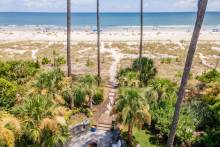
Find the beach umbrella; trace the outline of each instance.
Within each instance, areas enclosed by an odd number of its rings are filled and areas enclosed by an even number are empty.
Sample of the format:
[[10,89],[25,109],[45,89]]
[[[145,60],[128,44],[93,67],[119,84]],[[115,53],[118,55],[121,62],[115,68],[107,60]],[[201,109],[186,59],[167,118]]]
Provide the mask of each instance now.
[[98,69],[98,73],[97,74],[98,80],[97,83],[98,81],[98,86],[100,86],[101,76],[101,71],[100,67],[101,69],[100,60],[100,19],[99,4],[99,0],[96,1],[97,7],[97,13],[96,11],[97,17],[97,61],[98,67],[97,65]]
[[71,75],[71,0],[67,0],[67,72],[69,78]]
[[180,86],[178,93],[178,96],[175,107],[175,111],[173,117],[172,126],[171,124],[170,132],[167,143],[167,147],[173,147],[173,144],[176,133],[176,131],[178,124],[180,110],[182,101],[184,96],[185,90],[189,76],[196,48],[200,32],[203,22],[205,13],[206,11],[208,0],[199,0],[198,3],[198,8],[197,17],[195,25],[194,30],[189,48],[184,70]]

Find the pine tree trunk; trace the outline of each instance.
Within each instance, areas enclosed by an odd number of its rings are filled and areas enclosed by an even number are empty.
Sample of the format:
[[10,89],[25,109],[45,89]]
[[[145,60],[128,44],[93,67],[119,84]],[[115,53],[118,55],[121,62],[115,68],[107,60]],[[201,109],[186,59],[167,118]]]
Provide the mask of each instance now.
[[67,72],[69,78],[71,75],[71,0],[67,0],[67,69],[68,67]]
[[101,69],[100,65],[101,67],[100,62],[100,19],[99,4],[99,0],[97,0],[97,60],[98,68],[98,72],[97,77],[98,75],[98,79],[97,83],[98,81],[98,86],[100,86],[101,77],[100,73],[101,71],[100,67]]
[[179,116],[181,105],[181,104],[183,100],[185,89],[189,75],[191,68],[193,59],[197,44],[200,32],[204,18],[208,1],[209,0],[199,0],[198,6],[198,10],[196,22],[194,29],[193,35],[191,41],[189,48],[187,57],[186,61],[183,75],[179,90],[178,94],[178,98],[175,106],[175,110],[171,127],[170,132],[167,143],[167,147],[172,147],[173,145],[174,140],[178,123]]

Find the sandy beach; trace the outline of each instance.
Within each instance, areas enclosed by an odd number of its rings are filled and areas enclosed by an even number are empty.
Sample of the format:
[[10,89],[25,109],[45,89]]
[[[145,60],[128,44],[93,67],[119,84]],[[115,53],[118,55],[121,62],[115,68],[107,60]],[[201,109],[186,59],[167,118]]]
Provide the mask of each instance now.
[[[5,27],[0,29],[0,59],[5,60],[33,60],[42,59],[44,56],[52,59],[53,51],[54,49],[61,56],[66,57],[66,33],[65,28],[50,28],[24,27]],[[159,75],[164,76],[167,78],[173,79],[182,68],[185,60],[186,54],[191,37],[193,28],[189,27],[144,27],[144,45],[143,56],[152,58],[158,67]],[[101,50],[102,70],[103,76],[113,81],[117,71],[122,66],[129,66],[132,60],[138,57],[139,40],[140,38],[139,31],[139,27],[114,27],[102,29],[101,36]],[[71,45],[72,43],[73,72],[77,74],[90,73],[96,73],[96,43],[97,37],[95,32],[91,28],[77,29],[72,30]],[[194,73],[200,74],[208,68],[214,68],[217,64],[217,69],[220,69],[220,67],[217,63],[219,59],[220,49],[220,32],[213,31],[214,28],[208,28],[204,27],[202,30],[199,43],[194,62],[193,69]],[[163,64],[162,62],[167,59],[172,61],[168,64]],[[66,65],[62,68],[66,69]]]
[[[24,41],[28,40],[33,41],[66,41],[66,33],[64,29],[49,29],[49,30],[41,28],[22,28],[11,27],[7,28],[0,28],[0,41]],[[192,32],[193,28],[189,27],[166,27],[160,28],[146,27],[144,30],[144,40],[155,41],[167,41],[178,42],[183,40],[187,41],[191,39]],[[117,28],[113,28],[103,29],[101,33],[101,40],[105,42],[112,41],[133,42],[137,42],[139,39],[139,27],[129,27]],[[91,42],[96,41],[96,32],[91,29],[73,29],[72,34],[72,43],[77,42],[86,41],[86,42],[90,41]],[[213,29],[215,28],[203,28],[199,39],[205,41],[211,40],[209,41],[220,41],[220,32],[214,32]]]

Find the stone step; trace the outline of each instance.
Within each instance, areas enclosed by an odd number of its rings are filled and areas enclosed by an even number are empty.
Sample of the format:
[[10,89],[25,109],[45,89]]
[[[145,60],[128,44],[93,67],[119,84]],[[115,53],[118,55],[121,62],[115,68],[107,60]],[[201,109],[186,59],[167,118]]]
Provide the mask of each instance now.
[[110,129],[112,128],[99,127],[97,127],[97,130],[108,131],[112,130]]
[[109,92],[109,97],[113,97],[117,94],[111,92]]
[[97,125],[97,129],[100,130],[109,131],[111,129],[112,125],[110,124],[104,124],[100,123]]
[[111,124],[99,123],[98,122],[97,127],[100,127],[111,128],[112,125]]
[[110,89],[109,92],[112,93],[116,93],[117,90],[115,89]]

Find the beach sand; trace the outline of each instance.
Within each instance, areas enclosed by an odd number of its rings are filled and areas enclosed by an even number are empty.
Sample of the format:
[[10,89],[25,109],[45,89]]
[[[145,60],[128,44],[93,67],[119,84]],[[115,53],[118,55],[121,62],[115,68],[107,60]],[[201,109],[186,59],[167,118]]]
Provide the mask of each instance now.
[[[66,41],[66,33],[64,29],[42,29],[32,28],[34,29],[28,28],[0,28],[0,41],[24,41],[28,40],[35,41]],[[174,27],[160,28],[146,27],[144,30],[144,40],[159,41],[167,41],[178,42],[182,40],[186,40],[187,41],[191,39],[193,28],[187,27]],[[139,28],[135,27],[121,28],[114,27],[116,28],[103,29],[101,33],[101,40],[106,42],[107,41],[115,41],[132,42],[136,42],[140,39],[139,32]],[[91,42],[96,41],[96,32],[89,29],[74,30],[73,28],[71,40],[74,42],[89,41]],[[213,32],[212,28],[206,28],[201,31],[200,40],[220,41],[220,32]]]
[[[65,29],[46,29],[13,27],[15,28],[0,28],[0,60],[40,60],[44,57],[52,58],[54,48],[59,56],[66,57],[66,34]],[[180,79],[178,75],[182,72],[188,47],[192,34],[193,28],[170,27],[168,28],[149,28],[147,26],[144,30],[144,37],[143,56],[152,58],[153,59],[158,70],[158,76],[170,79],[174,81],[179,81]],[[117,70],[123,67],[130,66],[132,60],[138,57],[139,41],[140,37],[139,32],[139,28],[135,27],[128,28],[115,28],[103,29],[101,33],[101,60],[102,76],[106,79],[114,82]],[[77,75],[88,73],[96,74],[97,70],[97,56],[96,43],[97,39],[96,32],[89,29],[74,30],[72,32],[71,42],[73,73]],[[202,29],[197,50],[195,56],[192,71],[193,75],[201,74],[201,73],[210,68],[217,67],[220,71],[220,64],[217,65],[220,59],[220,32],[216,32],[212,31],[212,28],[208,28]],[[171,63],[162,63],[162,59],[170,58]],[[62,68],[66,71],[66,64]]]

